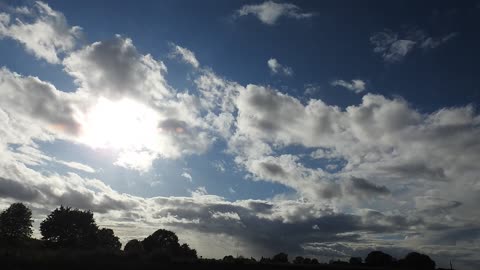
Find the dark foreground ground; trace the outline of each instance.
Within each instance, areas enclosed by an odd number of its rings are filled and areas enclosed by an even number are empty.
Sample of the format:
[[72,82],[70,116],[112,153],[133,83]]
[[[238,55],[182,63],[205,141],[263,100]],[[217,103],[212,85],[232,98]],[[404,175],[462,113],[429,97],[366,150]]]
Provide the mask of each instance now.
[[264,270],[278,269],[293,270],[309,269],[328,270],[394,270],[407,269],[409,268],[378,267],[343,265],[322,264],[312,265],[282,264],[263,264],[259,263],[251,264],[227,263],[220,261],[215,261],[199,260],[195,262],[175,262],[153,261],[147,261],[118,257],[97,259],[93,258],[81,258],[77,259],[61,257],[57,257],[52,260],[45,260],[41,258],[2,258],[0,261],[0,269],[4,269],[8,270],[13,269],[52,269],[73,270],[80,269],[84,270],[107,269],[123,270],[178,269],[213,270],[227,269]]
[[197,259],[173,258],[154,253],[131,256],[121,252],[104,252],[96,250],[86,250],[82,251],[76,250],[24,250],[0,249],[0,270],[43,269],[56,270],[54,269],[71,270],[82,269],[80,270],[111,269],[117,270],[184,269],[207,270],[233,269],[258,270],[282,269],[289,270],[313,269],[324,270],[413,270],[423,270],[422,268],[380,267],[374,267],[363,265],[337,264],[315,264],[303,265],[288,263],[262,263],[253,261],[248,259],[226,262],[226,261],[210,259]]

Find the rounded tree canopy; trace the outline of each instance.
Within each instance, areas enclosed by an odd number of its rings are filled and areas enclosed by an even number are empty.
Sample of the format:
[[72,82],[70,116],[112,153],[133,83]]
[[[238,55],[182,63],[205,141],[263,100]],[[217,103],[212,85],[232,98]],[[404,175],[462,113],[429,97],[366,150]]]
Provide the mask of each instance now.
[[31,210],[22,203],[14,203],[0,214],[0,237],[8,241],[19,241],[27,239],[31,237],[32,233],[32,223],[33,223]]
[[392,264],[394,260],[392,256],[383,252],[379,251],[371,251],[367,256],[365,260],[365,264],[372,266],[387,266]]
[[116,236],[115,235],[112,229],[103,228],[97,231],[97,243],[98,247],[109,250],[120,250],[121,246],[121,244],[118,237]]
[[144,249],[142,244],[143,243],[136,239],[134,239],[127,242],[124,248],[124,251],[128,254],[139,254],[143,252],[144,250]]
[[40,229],[43,239],[47,240],[50,243],[60,247],[90,248],[96,246],[97,234],[98,228],[93,217],[93,213],[89,211],[83,211],[61,206],[50,213],[45,220],[41,222]]
[[149,236],[142,241],[143,246],[145,250],[149,252],[157,249],[169,252],[174,252],[179,249],[180,245],[179,246],[179,241],[177,236],[174,232],[163,229],[159,229]]

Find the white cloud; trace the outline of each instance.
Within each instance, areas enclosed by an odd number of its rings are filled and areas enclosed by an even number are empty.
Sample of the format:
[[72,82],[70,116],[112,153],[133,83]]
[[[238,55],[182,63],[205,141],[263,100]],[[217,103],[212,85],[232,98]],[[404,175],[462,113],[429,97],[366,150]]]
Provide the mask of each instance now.
[[269,25],[274,25],[278,20],[282,16],[296,19],[300,19],[309,18],[315,15],[312,13],[306,13],[302,12],[300,8],[294,4],[286,3],[278,3],[271,1],[267,1],[263,3],[255,5],[245,5],[236,11],[238,16],[244,16],[252,14],[258,18],[262,23]]
[[33,54],[38,58],[46,60],[47,62],[57,64],[61,62],[59,54],[71,51],[76,46],[76,40],[81,36],[81,30],[79,26],[70,27],[62,13],[53,10],[45,3],[37,1],[31,8],[27,7],[21,7],[17,8],[16,13],[22,14],[21,18],[26,18],[28,21],[24,21],[19,17],[13,18],[8,14],[4,13],[0,13],[0,37],[6,37],[14,39],[24,45],[27,51]]
[[340,86],[345,88],[358,94],[366,90],[366,84],[363,80],[357,79],[355,79],[350,82],[349,82],[342,80],[336,80],[331,82],[331,85],[334,86]]
[[285,66],[279,63],[275,58],[272,58],[267,61],[267,63],[269,68],[273,74],[282,74],[288,76],[292,76],[293,74],[293,70],[291,67]]
[[188,49],[175,44],[172,44],[173,49],[172,47],[171,57],[180,57],[184,62],[189,64],[193,66],[195,68],[199,68],[200,64],[196,57],[194,53]]

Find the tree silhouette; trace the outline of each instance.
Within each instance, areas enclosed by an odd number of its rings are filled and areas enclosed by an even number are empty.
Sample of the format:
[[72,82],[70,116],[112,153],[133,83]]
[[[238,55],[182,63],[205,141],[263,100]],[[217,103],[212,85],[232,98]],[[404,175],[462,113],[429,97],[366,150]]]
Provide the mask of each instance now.
[[353,265],[361,265],[362,263],[362,258],[360,257],[351,257],[349,261],[350,264]]
[[96,246],[97,234],[98,228],[93,217],[93,213],[89,211],[83,211],[62,206],[51,212],[48,216],[40,225],[40,230],[44,240],[56,247],[92,248]]
[[417,269],[434,270],[436,265],[435,263],[429,256],[415,252],[411,252],[403,259],[399,261],[399,263],[402,267],[406,267],[409,269]]
[[293,261],[294,264],[303,264],[304,262],[304,258],[301,256],[297,256]]
[[388,254],[384,253],[380,251],[371,251],[367,256],[365,260],[365,263],[370,266],[387,266],[392,265],[394,260],[392,256]]
[[10,243],[15,242],[15,243],[23,241],[31,237],[32,233],[32,223],[33,223],[31,210],[22,203],[14,203],[0,214],[0,237]]
[[183,257],[192,258],[196,259],[197,257],[197,251],[195,249],[191,249],[188,244],[185,243],[180,246],[180,252]]
[[114,235],[114,234],[113,230],[105,228],[103,228],[97,231],[97,244],[99,248],[110,250],[120,250],[121,246],[121,244],[118,237]]
[[288,263],[288,255],[286,253],[280,252],[282,253],[279,253],[273,256],[272,261],[275,263]]
[[126,255],[139,255],[144,252],[144,249],[142,244],[143,243],[136,239],[134,239],[127,242],[124,248],[124,252],[128,254]]
[[177,235],[174,232],[162,229],[159,229],[149,236],[142,241],[143,246],[146,251],[149,252],[156,250],[163,251],[169,253],[173,253],[180,248]]

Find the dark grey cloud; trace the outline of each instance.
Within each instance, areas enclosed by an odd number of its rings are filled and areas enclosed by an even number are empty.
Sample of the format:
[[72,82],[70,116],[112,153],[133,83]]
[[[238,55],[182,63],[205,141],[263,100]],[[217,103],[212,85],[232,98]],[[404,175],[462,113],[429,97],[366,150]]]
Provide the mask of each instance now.
[[37,120],[45,124],[45,128],[49,127],[52,130],[65,132],[74,135],[78,134],[80,130],[80,125],[75,118],[75,104],[69,95],[57,90],[54,86],[35,77],[25,77],[18,74],[14,73],[3,67],[0,70],[0,93],[2,96],[0,103],[1,108],[17,114],[21,117],[27,117],[30,119]]
[[264,162],[260,164],[263,169],[264,169],[270,174],[274,176],[280,176],[278,177],[286,176],[287,173],[286,173],[282,167],[276,164]]
[[56,187],[52,184],[46,183],[41,183],[35,184],[31,182],[13,180],[0,177],[0,197],[9,198],[35,203],[43,204],[46,206],[56,207],[62,205],[83,209],[87,209],[99,213],[106,213],[112,210],[126,210],[133,209],[139,204],[135,201],[115,198],[111,195],[102,193],[94,193],[92,190],[78,187],[77,189],[72,187],[67,186],[62,188]]
[[404,177],[414,177],[423,179],[427,180],[438,181],[444,181],[448,180],[446,176],[443,168],[437,167],[430,167],[426,164],[421,162],[411,163],[398,164],[380,167],[379,169],[383,170],[390,173]]
[[35,188],[23,185],[19,182],[4,178],[0,176],[0,197],[5,197],[29,202],[39,200],[42,194],[37,190]]
[[367,195],[386,195],[390,194],[390,190],[385,186],[375,185],[376,184],[370,182],[365,179],[356,177],[351,177],[349,186],[352,193],[361,193]]
[[451,200],[447,198],[442,198],[431,196],[420,196],[415,198],[415,203],[416,209],[425,214],[433,216],[440,215],[445,215],[449,214],[457,208],[463,205],[463,203],[459,201]]

